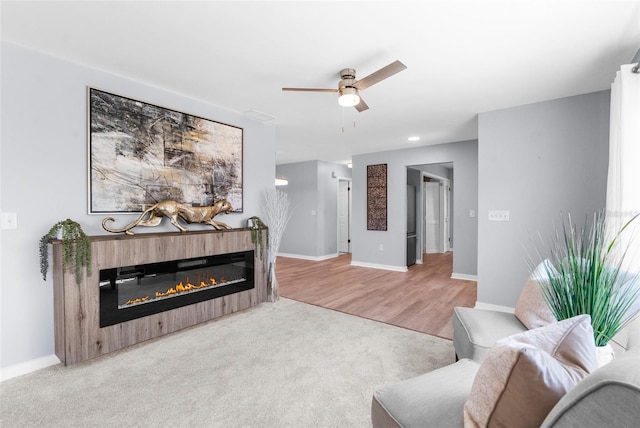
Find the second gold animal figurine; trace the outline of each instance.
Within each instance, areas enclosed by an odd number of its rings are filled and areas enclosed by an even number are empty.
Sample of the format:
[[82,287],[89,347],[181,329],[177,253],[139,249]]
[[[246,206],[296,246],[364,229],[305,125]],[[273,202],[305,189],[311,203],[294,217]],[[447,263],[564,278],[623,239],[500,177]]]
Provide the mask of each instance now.
[[233,210],[232,204],[225,200],[217,201],[209,206],[193,206],[182,204],[178,202],[170,200],[165,200],[157,203],[148,208],[134,221],[123,228],[119,229],[114,229],[107,226],[107,223],[115,221],[112,217],[103,218],[102,225],[105,230],[114,233],[125,233],[129,235],[133,235],[132,229],[137,226],[155,226],[159,225],[164,217],[168,217],[173,225],[183,232],[189,231],[177,221],[178,216],[188,223],[206,223],[218,230],[232,228],[226,224],[212,220],[215,216],[223,212],[227,214]]

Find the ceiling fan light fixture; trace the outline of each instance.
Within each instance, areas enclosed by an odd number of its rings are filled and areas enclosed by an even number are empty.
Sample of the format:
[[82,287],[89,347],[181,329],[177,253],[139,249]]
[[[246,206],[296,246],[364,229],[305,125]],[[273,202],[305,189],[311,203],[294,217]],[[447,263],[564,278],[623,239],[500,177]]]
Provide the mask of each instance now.
[[353,87],[345,87],[339,89],[339,97],[338,101],[341,106],[348,107],[352,107],[360,103],[360,98],[357,89]]
[[402,62],[397,60],[359,80],[356,80],[356,70],[351,68],[345,68],[340,71],[340,75],[341,79],[338,83],[337,89],[317,88],[282,88],[283,91],[324,92],[339,92],[339,105],[346,107],[354,107],[359,112],[367,111],[369,107],[365,101],[359,96],[359,92],[386,79],[407,68]]

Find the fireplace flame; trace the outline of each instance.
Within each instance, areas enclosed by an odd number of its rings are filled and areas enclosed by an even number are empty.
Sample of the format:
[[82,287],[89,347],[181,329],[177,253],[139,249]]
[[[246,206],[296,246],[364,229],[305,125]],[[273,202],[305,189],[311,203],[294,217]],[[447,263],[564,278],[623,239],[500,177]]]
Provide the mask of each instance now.
[[[174,286],[169,288],[165,291],[156,291],[154,297],[157,299],[201,289],[206,288],[210,288],[223,285],[228,282],[224,277],[217,280],[212,277],[200,280],[200,275],[197,275],[198,279],[195,284],[190,282],[188,275],[183,283],[183,280]],[[133,305],[148,302],[152,298],[149,296],[132,299],[125,302],[123,306]]]
[[169,295],[183,293],[189,291],[203,288],[210,287],[217,285],[217,281],[213,278],[208,279],[212,284],[208,284],[203,281],[200,281],[199,285],[194,284],[190,282],[189,277],[187,277],[184,285],[182,281],[175,286],[175,288],[170,288],[164,292],[155,292],[155,297],[157,298],[164,297]]
[[135,304],[142,303],[148,300],[150,296],[146,296],[142,298],[131,299],[126,302],[125,305],[130,305]]

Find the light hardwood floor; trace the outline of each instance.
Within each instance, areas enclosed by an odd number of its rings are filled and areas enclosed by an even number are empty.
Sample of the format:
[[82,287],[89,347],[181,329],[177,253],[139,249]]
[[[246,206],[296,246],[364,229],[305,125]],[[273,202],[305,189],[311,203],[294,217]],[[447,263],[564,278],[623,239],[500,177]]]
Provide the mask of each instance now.
[[411,266],[407,272],[396,272],[371,268],[351,266],[351,254],[343,254],[336,258],[318,262],[291,258],[277,257],[276,270],[280,296],[307,303],[441,337],[451,339],[452,335],[451,317],[455,306],[464,306],[473,307],[477,299],[477,289],[475,281],[456,280],[450,278],[452,271],[452,252],[441,254],[425,254],[423,258],[424,263]]

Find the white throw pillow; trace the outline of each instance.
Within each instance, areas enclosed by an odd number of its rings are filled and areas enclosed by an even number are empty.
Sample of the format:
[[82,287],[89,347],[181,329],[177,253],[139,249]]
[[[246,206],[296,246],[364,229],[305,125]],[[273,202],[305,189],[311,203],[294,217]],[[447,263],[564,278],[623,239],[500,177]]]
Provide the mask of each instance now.
[[503,426],[508,427],[538,427],[563,395],[596,368],[595,343],[589,315],[581,315],[522,333],[497,341],[484,360],[475,378],[469,398],[464,407],[464,417],[465,427]]
[[516,305],[514,314],[524,326],[530,329],[541,327],[550,323],[556,322],[556,318],[544,297],[541,288],[541,282],[548,281],[548,272],[554,272],[555,269],[549,260],[543,260],[534,270],[530,275],[520,295]]

